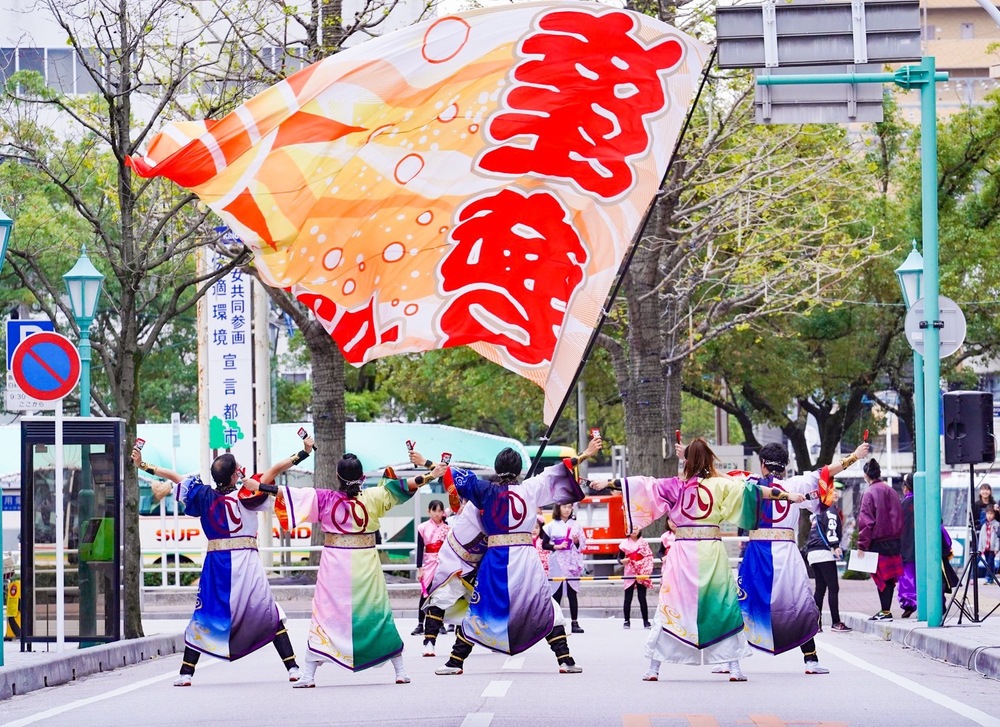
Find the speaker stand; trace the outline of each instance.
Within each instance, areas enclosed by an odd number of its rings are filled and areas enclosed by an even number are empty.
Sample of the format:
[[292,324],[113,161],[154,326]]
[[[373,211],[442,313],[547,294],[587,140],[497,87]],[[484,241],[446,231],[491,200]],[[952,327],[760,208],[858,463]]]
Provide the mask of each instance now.
[[[957,584],[953,590],[951,600],[942,618],[942,623],[946,622],[953,608],[958,604],[958,615],[957,626],[962,624],[963,616],[971,623],[982,623],[1000,607],[1000,602],[984,615],[980,614],[978,574],[980,561],[984,564],[989,578],[996,587],[1000,588],[1000,584],[992,563],[988,563],[979,552],[978,543],[978,524],[974,519],[976,494],[974,464],[970,464],[970,505],[968,513],[968,525],[970,533],[966,550],[965,566]],[[972,591],[972,602],[970,608],[969,597],[970,584]]]

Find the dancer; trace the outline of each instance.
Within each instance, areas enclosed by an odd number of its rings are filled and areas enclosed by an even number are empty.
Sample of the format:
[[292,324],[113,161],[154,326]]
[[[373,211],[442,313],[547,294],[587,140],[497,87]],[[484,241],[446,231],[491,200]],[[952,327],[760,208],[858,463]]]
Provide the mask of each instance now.
[[640,612],[644,628],[652,628],[648,617],[647,590],[651,582],[649,578],[653,572],[654,558],[648,543],[641,536],[641,530],[633,528],[628,537],[619,543],[620,556],[619,561],[623,566],[624,601],[623,605],[624,619],[623,628],[629,629],[633,592],[637,593]]
[[259,491],[261,485],[271,485],[279,474],[309,457],[315,442],[307,436],[300,452],[277,463],[264,473],[244,480],[245,471],[232,454],[226,453],[216,458],[211,467],[215,488],[205,485],[197,475],[183,478],[175,472],[142,462],[140,450],[134,447],[131,454],[132,462],[148,473],[172,481],[176,487],[160,482],[152,484],[153,497],[158,501],[172,493],[184,506],[186,515],[199,517],[208,541],[208,549],[200,577],[196,608],[185,631],[185,649],[180,673],[173,686],[190,686],[201,652],[232,662],[272,642],[287,669],[289,681],[297,682],[301,676],[284,621],[284,614],[275,601],[257,551],[258,511],[270,508],[269,495]]
[[[549,574],[551,578],[579,578],[584,572],[582,549],[587,541],[583,530],[573,516],[574,507],[572,503],[563,503],[553,506],[552,520],[542,528],[550,541],[543,546],[552,552],[549,559]],[[561,606],[564,589],[567,595],[571,617],[571,633],[584,633],[578,622],[578,580],[550,581],[553,598]]]
[[326,534],[312,605],[312,617],[302,678],[293,688],[314,688],[316,669],[325,662],[332,661],[352,671],[359,671],[391,661],[397,684],[410,683],[402,661],[403,643],[394,622],[384,575],[375,546],[375,533],[379,530],[380,520],[393,507],[408,500],[424,483],[444,473],[444,465],[437,467],[427,476],[398,480],[391,469],[387,469],[379,486],[361,490],[365,477],[362,463],[352,454],[345,454],[337,464],[339,490],[281,487],[274,507],[283,528],[290,529],[308,522],[318,523]]
[[467,610],[468,599],[473,590],[477,568],[487,546],[478,510],[473,507],[468,507],[466,501],[459,501],[457,505],[451,507],[458,513],[449,518],[449,531],[439,553],[438,563],[427,585],[427,599],[425,605],[424,656],[430,657],[435,656],[436,641],[443,628],[446,619],[451,623],[459,623]]
[[[437,565],[439,552],[448,532],[448,526],[445,520],[445,513],[444,504],[439,500],[434,499],[428,505],[429,520],[420,524],[417,529],[417,553],[416,557],[417,579],[421,586],[421,594],[418,606],[418,625],[410,634],[417,635],[424,633],[424,607],[427,595],[427,585],[431,582]],[[432,656],[434,653],[428,654],[424,656]]]
[[900,541],[900,554],[903,566],[898,582],[897,599],[902,612],[902,619],[908,619],[917,609],[914,506],[913,485],[913,474],[908,474],[904,477],[903,486],[903,498],[900,504],[902,520],[902,527]]
[[[560,673],[582,673],[569,651],[561,610],[549,595],[548,584],[530,534],[536,522],[534,515],[538,506],[565,501],[578,501],[584,496],[574,472],[577,463],[599,452],[601,440],[596,436],[579,457],[566,460],[521,483],[519,477],[523,465],[520,454],[508,447],[497,455],[494,466],[496,474],[491,480],[479,480],[472,472],[450,467],[444,478],[445,485],[479,509],[488,547],[481,562],[468,614],[456,633],[457,639],[449,660],[435,672],[440,675],[462,675],[464,661],[476,642],[501,653],[519,654],[545,637],[556,656]],[[418,464],[424,458],[414,451],[410,460]]]
[[[750,647],[776,655],[798,647],[803,652],[806,674],[817,675],[830,673],[819,662],[814,638],[820,625],[820,615],[805,565],[796,544],[800,506],[780,501],[760,501],[756,526],[749,533],[749,540],[739,570],[740,600]],[[863,442],[850,456],[819,470],[781,480],[790,458],[787,450],[781,443],[768,443],[761,448],[759,455],[762,476],[749,478],[761,487],[799,494],[803,496],[816,494],[810,501],[810,507],[823,495],[829,500],[833,485],[832,478],[867,454],[869,445]]]
[[896,581],[903,573],[903,564],[901,556],[902,512],[899,499],[891,487],[881,480],[881,474],[879,462],[872,457],[863,468],[865,479],[870,485],[863,495],[858,520],[857,550],[861,553],[871,551],[878,554],[877,571],[871,575],[878,591],[881,610],[868,619],[874,621],[892,621],[891,607]]
[[643,681],[658,681],[661,662],[688,664],[732,664],[730,681],[746,681],[737,660],[749,654],[736,587],[718,525],[727,521],[748,528],[756,524],[759,497],[801,502],[805,496],[720,475],[715,466],[717,458],[705,440],[699,437],[680,450],[685,459],[683,476],[660,479],[649,477],[628,477],[623,480],[592,482],[591,489],[602,490],[613,484],[623,490],[628,529],[642,528],[667,514],[676,526],[676,539],[663,564],[659,604],[645,652],[651,663]]

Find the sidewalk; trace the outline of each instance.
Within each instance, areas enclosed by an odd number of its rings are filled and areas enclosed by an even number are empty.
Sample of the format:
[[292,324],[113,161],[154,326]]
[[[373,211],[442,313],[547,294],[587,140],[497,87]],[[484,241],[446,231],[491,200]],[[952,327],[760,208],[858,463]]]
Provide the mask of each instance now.
[[[4,642],[5,667],[0,667],[0,700],[47,686],[54,686],[88,675],[183,651],[182,630],[194,607],[196,589],[182,591],[147,593],[142,608],[146,638],[83,649],[69,643],[64,654],[56,654],[54,644],[35,644],[35,652],[21,652],[19,642]],[[891,622],[872,622],[867,618],[879,609],[877,593],[871,581],[841,581],[840,596],[841,617],[856,631],[915,649],[930,657],[960,666],[1000,680],[1000,609],[982,624],[957,624],[957,611],[944,628],[928,629],[926,623],[900,619],[898,606],[894,610],[897,619]],[[587,618],[622,619],[622,587],[616,583],[584,583],[580,592],[580,616]],[[312,586],[274,586],[275,596],[290,619],[310,618]],[[415,618],[420,589],[412,584],[393,587],[389,594],[394,614],[406,618]],[[1000,588],[980,584],[980,614],[984,615],[1000,602]],[[648,596],[650,608],[655,608],[657,584]],[[633,604],[633,615],[637,615],[637,605]]]

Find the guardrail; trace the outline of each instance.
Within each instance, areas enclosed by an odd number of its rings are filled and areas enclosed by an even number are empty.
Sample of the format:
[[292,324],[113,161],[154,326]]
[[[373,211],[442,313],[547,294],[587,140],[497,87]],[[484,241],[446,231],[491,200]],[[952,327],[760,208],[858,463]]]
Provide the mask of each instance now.
[[[201,571],[200,562],[206,552],[202,549],[165,549],[161,547],[142,549],[143,560],[142,573],[144,588],[148,590],[176,590],[184,574],[198,575]],[[299,562],[276,562],[264,566],[269,573],[280,576],[317,571],[319,566],[310,566],[303,557]],[[288,554],[304,555],[323,551],[323,546],[259,546],[259,551],[266,564],[269,556]],[[412,556],[408,562],[382,563],[382,572],[404,573],[413,574],[413,581],[406,583],[389,583],[390,589],[406,588],[416,581],[415,575],[417,568]],[[616,557],[584,556],[584,569],[592,573],[596,568],[615,567],[621,565]],[[415,554],[416,542],[393,542],[376,545],[378,551],[410,551]],[[622,539],[591,539],[586,542],[591,545],[617,545]],[[747,536],[723,535],[723,541],[727,543],[743,543],[749,540]],[[159,585],[145,585],[145,574],[156,574],[161,576]],[[161,556],[161,563],[150,565],[145,564],[145,556]],[[660,544],[660,538],[643,538],[652,546]],[[731,566],[736,567],[741,559],[736,556],[728,559]],[[654,555],[654,567],[662,564],[662,560]],[[182,563],[181,558],[186,558],[192,562]]]

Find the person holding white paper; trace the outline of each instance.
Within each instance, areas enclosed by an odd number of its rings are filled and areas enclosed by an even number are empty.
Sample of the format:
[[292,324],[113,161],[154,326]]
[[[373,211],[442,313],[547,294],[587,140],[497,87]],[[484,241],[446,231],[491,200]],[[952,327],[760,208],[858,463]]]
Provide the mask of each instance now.
[[[900,499],[892,488],[882,480],[880,466],[877,460],[872,458],[865,465],[863,470],[866,482],[870,485],[863,495],[858,522],[859,531],[856,547],[862,556],[870,551],[878,554],[878,564],[872,576],[879,593],[881,610],[869,619],[875,621],[892,621],[891,606],[896,583],[903,573],[903,564],[901,554],[901,541],[903,521]],[[852,557],[852,569],[856,568]]]

